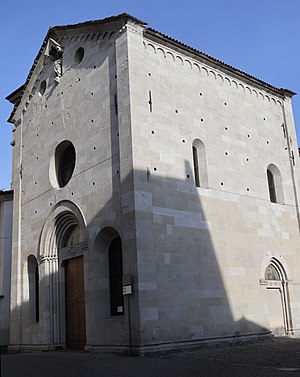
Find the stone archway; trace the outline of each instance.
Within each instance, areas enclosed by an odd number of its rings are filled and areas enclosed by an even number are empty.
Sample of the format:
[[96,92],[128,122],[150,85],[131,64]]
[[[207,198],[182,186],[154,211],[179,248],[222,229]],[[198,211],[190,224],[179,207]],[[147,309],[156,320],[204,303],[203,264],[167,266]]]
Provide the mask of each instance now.
[[273,257],[270,260],[264,272],[264,279],[261,279],[261,284],[266,285],[266,305],[269,322],[269,326],[273,333],[277,335],[282,335],[291,334],[293,330],[292,319],[290,307],[290,302],[288,286],[288,280],[286,272],[281,262]]
[[[45,342],[52,348],[66,346],[70,348],[74,348],[83,349],[86,341],[85,328],[84,272],[84,254],[87,249],[86,234],[86,228],[84,219],[79,209],[74,203],[68,201],[64,201],[57,204],[50,214],[44,225],[40,239],[39,252],[39,258],[41,265],[42,285],[41,287],[43,299],[43,322],[45,338]],[[73,315],[76,311],[77,315]]]

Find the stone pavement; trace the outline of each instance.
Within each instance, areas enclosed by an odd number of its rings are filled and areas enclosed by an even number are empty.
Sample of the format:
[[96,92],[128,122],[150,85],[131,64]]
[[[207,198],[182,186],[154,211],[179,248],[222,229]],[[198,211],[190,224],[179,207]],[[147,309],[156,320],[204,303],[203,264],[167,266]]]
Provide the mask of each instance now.
[[281,338],[258,343],[216,347],[210,346],[204,347],[198,350],[164,354],[155,354],[143,357],[136,357],[107,354],[66,351],[47,352],[30,354],[2,355],[2,377],[19,377],[23,376],[38,377],[94,377],[98,376],[113,377],[199,377],[237,377],[262,376],[267,377],[300,376],[300,340]]

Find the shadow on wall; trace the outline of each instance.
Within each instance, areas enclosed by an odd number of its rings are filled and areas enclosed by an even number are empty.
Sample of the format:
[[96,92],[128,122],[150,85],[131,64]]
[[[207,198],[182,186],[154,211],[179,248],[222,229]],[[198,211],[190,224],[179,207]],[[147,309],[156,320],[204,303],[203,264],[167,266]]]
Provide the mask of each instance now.
[[[147,170],[131,172],[122,182],[116,173],[118,165],[117,159],[112,165],[114,188],[112,197],[107,203],[95,202],[101,209],[86,227],[79,206],[68,201],[59,202],[52,211],[42,232],[39,257],[39,273],[35,268],[33,255],[25,261],[23,279],[23,295],[25,299],[21,308],[17,308],[18,315],[12,314],[12,325],[14,329],[21,323],[20,331],[14,342],[14,334],[11,339],[11,350],[38,348],[43,349],[56,349],[62,347],[125,351],[131,345],[134,351],[182,347],[196,344],[201,341],[226,338],[238,338],[242,335],[260,335],[269,333],[265,327],[248,320],[241,309],[247,305],[247,298],[240,297],[241,305],[233,298],[243,290],[234,286],[238,281],[229,281],[228,268],[224,261],[221,271],[218,260],[223,255],[216,255],[210,232],[209,222],[205,216],[198,189],[190,178],[184,181],[154,174],[147,174]],[[134,284],[132,295],[124,298],[119,294],[122,287],[122,275],[132,275]],[[135,193],[130,191],[133,175],[137,183]],[[240,319],[234,320],[232,309],[241,313]],[[190,174],[192,168],[186,163],[186,173]],[[113,273],[118,276],[113,284]],[[138,208],[135,214],[133,200]],[[248,283],[242,278],[240,284]],[[262,311],[260,322],[264,320]],[[227,289],[222,278],[226,280]],[[122,255],[121,261],[117,254]]]

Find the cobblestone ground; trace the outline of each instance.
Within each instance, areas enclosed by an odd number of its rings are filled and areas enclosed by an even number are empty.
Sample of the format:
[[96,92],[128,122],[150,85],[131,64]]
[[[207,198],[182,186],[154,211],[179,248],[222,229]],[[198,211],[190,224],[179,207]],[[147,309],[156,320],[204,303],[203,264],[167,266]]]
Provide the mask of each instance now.
[[135,357],[107,354],[66,351],[48,352],[30,354],[2,355],[2,373],[0,377],[20,377],[24,376],[37,377],[116,377],[221,377],[271,377],[300,376],[300,339],[291,339],[282,338],[249,344],[224,346],[219,347],[213,346],[203,347],[197,350],[163,354],[154,354],[143,357]]

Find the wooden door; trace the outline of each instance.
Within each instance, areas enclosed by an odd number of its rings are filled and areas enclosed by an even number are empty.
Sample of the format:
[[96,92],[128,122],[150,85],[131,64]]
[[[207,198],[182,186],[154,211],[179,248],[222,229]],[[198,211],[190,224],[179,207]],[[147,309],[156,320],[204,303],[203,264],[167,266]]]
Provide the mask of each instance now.
[[83,256],[74,258],[67,261],[65,267],[65,282],[66,312],[66,339],[67,347],[73,349],[83,349],[86,343],[86,334],[85,311],[84,288],[84,279]]

